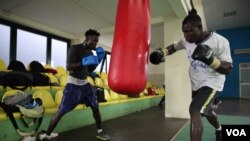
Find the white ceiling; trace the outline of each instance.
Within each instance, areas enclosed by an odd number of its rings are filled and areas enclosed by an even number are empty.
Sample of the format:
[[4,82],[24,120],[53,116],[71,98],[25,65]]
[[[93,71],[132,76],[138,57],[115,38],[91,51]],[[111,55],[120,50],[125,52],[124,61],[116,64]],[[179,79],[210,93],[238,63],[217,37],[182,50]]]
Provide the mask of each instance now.
[[[6,15],[11,14],[36,22],[61,31],[77,37],[82,37],[84,32],[85,31],[90,28],[94,28],[103,31],[114,27],[115,16],[118,0],[0,0],[0,8],[2,12]],[[250,0],[194,0],[194,4],[202,4],[204,9],[205,16],[207,23],[208,30],[216,30],[221,29],[232,28],[250,25],[250,18],[248,18],[250,14]],[[154,18],[162,17],[174,13],[169,1],[174,2],[176,0],[150,0],[151,8],[151,17]],[[153,26],[152,31],[152,35],[159,33],[164,27],[160,24]],[[112,41],[109,40],[112,39],[113,35],[107,35],[103,37],[103,42],[108,45],[112,44]],[[160,44],[156,46],[163,46],[163,38],[159,39],[152,36],[152,42],[158,43]],[[230,12],[226,15],[235,15],[231,16],[223,17],[225,12]],[[161,35],[157,37],[163,36],[163,32],[160,32]],[[181,0],[184,1],[190,1],[188,0]]]
[[225,29],[241,27],[246,26],[250,26],[250,17],[249,19],[250,11],[250,0],[202,0],[202,4],[204,9],[205,17],[207,22],[207,26],[208,30],[214,30]]
[[[116,8],[119,0],[0,0],[0,8],[6,12],[10,12],[16,15],[21,16],[26,18],[61,30],[75,35],[81,34],[86,30],[90,28],[102,29],[114,26],[115,17],[116,13]],[[161,16],[166,15],[173,11],[169,5],[168,0],[151,0],[151,16],[152,18]]]

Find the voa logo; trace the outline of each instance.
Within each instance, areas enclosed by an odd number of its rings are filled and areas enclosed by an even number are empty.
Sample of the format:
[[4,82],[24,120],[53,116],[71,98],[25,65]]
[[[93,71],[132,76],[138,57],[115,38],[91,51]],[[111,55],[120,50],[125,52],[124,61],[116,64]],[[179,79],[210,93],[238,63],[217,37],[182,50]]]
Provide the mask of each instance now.
[[227,136],[246,136],[246,133],[244,129],[226,129]]

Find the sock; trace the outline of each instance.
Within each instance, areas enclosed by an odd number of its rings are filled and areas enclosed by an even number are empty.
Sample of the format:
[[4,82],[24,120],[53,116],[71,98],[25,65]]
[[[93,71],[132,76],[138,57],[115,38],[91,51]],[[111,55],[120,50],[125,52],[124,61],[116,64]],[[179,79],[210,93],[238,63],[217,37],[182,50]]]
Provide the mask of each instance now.
[[220,131],[222,130],[221,124],[220,127],[215,130]]
[[102,129],[97,129],[97,133],[99,133],[103,131]]

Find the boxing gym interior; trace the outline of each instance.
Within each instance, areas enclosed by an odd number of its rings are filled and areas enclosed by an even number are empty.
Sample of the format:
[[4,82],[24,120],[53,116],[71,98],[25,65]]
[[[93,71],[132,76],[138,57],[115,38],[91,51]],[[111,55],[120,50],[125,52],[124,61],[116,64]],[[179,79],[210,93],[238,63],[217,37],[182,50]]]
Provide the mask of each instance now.
[[[84,33],[89,29],[94,29],[101,33],[96,47],[102,47],[105,51],[105,56],[94,70],[95,77],[88,75],[86,79],[93,87],[102,89],[102,95],[97,96],[101,118],[103,131],[109,136],[111,141],[190,141],[190,127],[191,122],[189,108],[192,98],[192,84],[190,80],[189,71],[190,66],[198,64],[189,64],[187,50],[182,50],[170,55],[163,54],[163,59],[157,64],[153,64],[149,58],[152,53],[166,47],[184,37],[182,28],[183,20],[191,9],[195,8],[202,21],[203,30],[220,34],[228,40],[232,62],[232,69],[225,77],[225,81],[223,89],[218,96],[219,101],[215,106],[214,110],[222,127],[231,125],[244,126],[247,130],[243,130],[248,139],[250,139],[250,109],[250,51],[249,41],[250,37],[250,0],[191,0],[193,4],[188,0],[17,0],[0,0],[0,99],[2,103],[5,97],[21,92],[28,93],[34,98],[41,98],[44,111],[42,119],[37,130],[35,121],[19,112],[12,113],[21,134],[16,130],[10,117],[0,106],[0,141],[27,141],[40,140],[38,136],[42,132],[47,130],[51,120],[57,111],[62,100],[64,89],[67,84],[70,71],[66,69],[67,51],[73,45],[83,43],[85,38]],[[53,141],[97,141],[96,134],[96,127],[91,108],[83,104],[79,104],[71,111],[65,114],[60,120],[53,132],[60,133],[57,137],[49,139]],[[17,60],[23,63],[25,68],[29,71],[31,61],[39,61],[48,72],[44,74],[49,78],[51,86],[28,86],[21,90],[3,83],[3,74],[13,71],[9,68],[11,60]],[[201,141],[215,141],[215,128],[201,115],[203,130]],[[23,123],[23,119],[31,122],[27,125]],[[233,140],[243,140],[233,136]],[[25,138],[29,136],[34,137],[31,139]],[[236,136],[236,132],[231,133]]]

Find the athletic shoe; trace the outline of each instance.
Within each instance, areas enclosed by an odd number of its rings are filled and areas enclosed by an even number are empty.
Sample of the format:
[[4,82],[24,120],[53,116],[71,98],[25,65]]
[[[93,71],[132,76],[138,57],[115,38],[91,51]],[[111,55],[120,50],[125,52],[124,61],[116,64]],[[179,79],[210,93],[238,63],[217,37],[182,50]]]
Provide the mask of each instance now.
[[53,132],[49,135],[45,134],[47,133],[43,131],[41,132],[43,133],[39,134],[39,138],[41,141],[46,140],[51,140],[49,139],[54,138],[58,136],[58,133],[53,133]]
[[96,137],[101,140],[105,141],[109,141],[110,139],[111,138],[107,135],[102,131],[103,132],[97,133]]
[[36,137],[32,136],[25,136],[27,137],[23,137],[21,141],[36,141]]
[[222,141],[222,130],[216,130],[215,135],[216,133],[216,141]]
[[217,103],[213,104],[212,105],[213,109],[218,109],[219,106],[222,102],[220,99]]
[[27,136],[31,136],[35,134],[35,131],[28,132],[24,132],[18,129],[17,130],[18,134],[24,137]]

